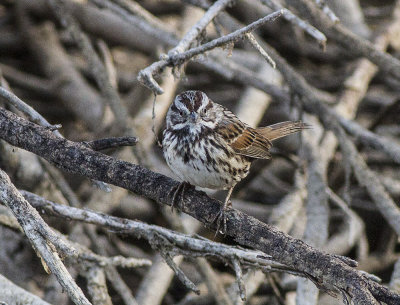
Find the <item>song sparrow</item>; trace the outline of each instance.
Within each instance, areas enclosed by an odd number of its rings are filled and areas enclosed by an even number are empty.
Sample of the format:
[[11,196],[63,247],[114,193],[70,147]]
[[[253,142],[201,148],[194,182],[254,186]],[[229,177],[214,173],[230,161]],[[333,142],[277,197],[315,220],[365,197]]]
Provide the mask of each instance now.
[[231,111],[209,99],[206,94],[200,91],[186,91],[176,96],[168,111],[166,118],[166,128],[164,132],[162,144],[164,156],[168,165],[183,183],[176,189],[173,199],[174,204],[176,194],[188,184],[205,188],[216,189],[229,189],[228,193],[218,218],[218,231],[222,216],[224,223],[224,228],[226,232],[226,221],[224,211],[230,203],[229,199],[235,185],[248,174],[251,162],[256,159],[267,159],[271,157],[269,150],[272,146],[271,141],[299,131],[308,126],[300,121],[294,122],[289,121],[258,128],[252,128],[238,119]]

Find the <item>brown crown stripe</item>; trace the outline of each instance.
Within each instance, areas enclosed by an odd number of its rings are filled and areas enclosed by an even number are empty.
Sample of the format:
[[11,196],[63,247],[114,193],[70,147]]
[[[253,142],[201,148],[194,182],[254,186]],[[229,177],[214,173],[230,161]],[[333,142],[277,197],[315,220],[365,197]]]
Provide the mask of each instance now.
[[199,91],[195,91],[194,98],[194,111],[197,111],[200,107],[202,105],[203,99],[203,94]]
[[190,112],[192,112],[194,110],[190,98],[187,94],[182,94],[180,100],[186,107],[189,111]]
[[[190,112],[195,111],[197,111],[201,106],[203,102],[203,95],[201,91],[187,91],[180,94],[180,100],[186,107]],[[209,102],[210,107],[212,106],[211,102],[210,104]]]

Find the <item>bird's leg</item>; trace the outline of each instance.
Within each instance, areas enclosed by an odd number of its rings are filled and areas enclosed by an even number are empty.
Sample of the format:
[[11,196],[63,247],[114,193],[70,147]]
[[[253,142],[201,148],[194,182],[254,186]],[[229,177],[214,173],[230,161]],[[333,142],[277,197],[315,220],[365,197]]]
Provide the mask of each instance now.
[[217,229],[214,238],[215,238],[220,231],[221,223],[222,221],[223,225],[223,229],[221,231],[221,232],[224,236],[226,233],[227,228],[226,223],[226,215],[225,213],[228,207],[232,207],[232,203],[230,200],[231,195],[234,188],[234,186],[229,189],[227,196],[223,205],[220,211],[217,216],[216,220],[217,224]]
[[183,197],[183,196],[187,187],[192,188],[190,187],[194,187],[190,183],[183,181],[185,182],[182,182],[171,190],[170,195],[172,194],[171,208],[173,212],[174,207],[177,202],[178,197],[180,198],[180,202],[178,204],[179,206],[182,201]]

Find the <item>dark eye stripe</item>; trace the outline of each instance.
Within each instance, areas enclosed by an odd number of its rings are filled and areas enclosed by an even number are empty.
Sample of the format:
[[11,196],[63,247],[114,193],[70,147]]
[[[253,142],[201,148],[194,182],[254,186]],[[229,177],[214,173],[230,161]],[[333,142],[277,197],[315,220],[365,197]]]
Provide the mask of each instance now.
[[171,111],[176,112],[178,112],[178,108],[176,106],[174,102],[171,106]]

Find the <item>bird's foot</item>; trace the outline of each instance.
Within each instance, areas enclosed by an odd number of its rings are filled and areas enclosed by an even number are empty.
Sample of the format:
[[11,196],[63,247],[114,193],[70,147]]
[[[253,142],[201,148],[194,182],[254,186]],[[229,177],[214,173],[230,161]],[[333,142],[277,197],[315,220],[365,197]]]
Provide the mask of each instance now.
[[[214,221],[215,222],[217,223],[217,227],[216,232],[214,236],[214,240],[218,234],[219,233],[220,233],[224,236],[226,236],[227,229],[226,218],[226,210],[232,207],[232,202],[229,200],[222,206],[220,211]],[[222,228],[221,226],[222,224]]]
[[[181,182],[180,184],[172,188],[172,189],[170,192],[170,197],[172,194],[171,207],[172,212],[173,210],[176,205],[176,204],[181,205],[185,191],[189,188],[193,188],[194,186],[187,182]],[[178,201],[179,198],[179,203]]]

